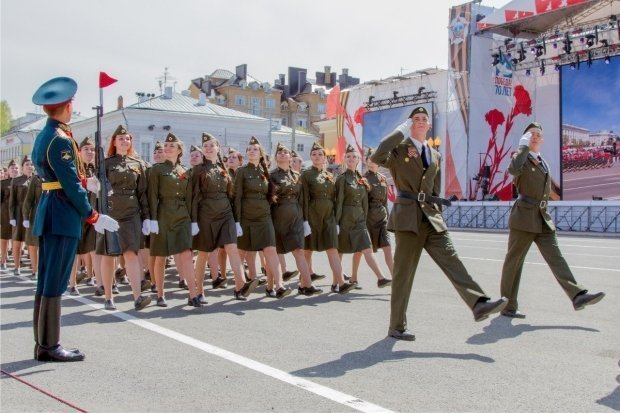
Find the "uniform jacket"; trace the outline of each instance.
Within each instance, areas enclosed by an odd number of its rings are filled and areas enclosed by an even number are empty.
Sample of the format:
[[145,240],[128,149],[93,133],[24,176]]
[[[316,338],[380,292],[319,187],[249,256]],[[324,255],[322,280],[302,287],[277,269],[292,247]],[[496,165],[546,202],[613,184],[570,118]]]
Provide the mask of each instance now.
[[[376,151],[371,156],[372,161],[389,169],[398,191],[421,192],[434,196],[439,196],[441,184],[440,153],[429,147],[431,155],[431,162],[428,168],[424,170],[421,158],[413,142],[396,129],[390,134],[382,139]],[[437,232],[447,231],[447,227],[443,219],[439,205],[398,197],[397,197],[388,220],[388,231],[410,231],[417,233],[421,224],[424,214]]]
[[43,182],[60,182],[62,189],[47,191],[43,191],[36,213],[33,229],[34,236],[49,235],[59,235],[80,238],[82,230],[81,222],[92,214],[93,210],[88,200],[87,190],[83,187],[77,170],[76,161],[78,154],[77,145],[72,137],[68,136],[63,129],[68,130],[68,126],[54,119],[48,119],[46,125],[40,132],[35,141],[32,154],[32,160],[38,174]]
[[[542,163],[535,159],[531,154],[528,146],[520,146],[517,153],[513,156],[508,170],[514,177],[514,182],[518,193],[534,199],[538,201],[548,201],[551,188],[551,180],[548,172],[549,168],[544,159]],[[545,224],[550,230],[555,230],[555,226],[546,208],[542,208],[538,205],[534,205],[523,200],[517,199],[513,205],[509,219],[509,228],[528,232],[541,233]]]

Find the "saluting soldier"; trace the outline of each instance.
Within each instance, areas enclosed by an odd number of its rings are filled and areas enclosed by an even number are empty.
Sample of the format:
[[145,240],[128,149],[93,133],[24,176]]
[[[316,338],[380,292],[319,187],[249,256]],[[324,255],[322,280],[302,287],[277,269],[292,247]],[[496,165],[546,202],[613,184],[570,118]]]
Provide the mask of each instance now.
[[551,181],[548,165],[539,153],[543,140],[542,126],[534,121],[525,128],[517,153],[513,155],[508,171],[513,176],[518,195],[510,213],[508,249],[503,267],[501,283],[501,294],[509,299],[508,304],[501,314],[508,317],[525,318],[525,314],[519,311],[517,298],[522,270],[526,255],[532,243],[536,243],[541,253],[561,287],[571,300],[575,310],[580,310],[587,306],[598,302],[605,296],[603,292],[588,294],[586,289],[577,283],[558,246],[555,226],[547,210],[551,187]]
[[25,241],[28,248],[32,272],[31,279],[35,281],[37,277],[38,261],[38,250],[39,244],[38,237],[33,235],[31,223],[33,224],[38,204],[42,192],[41,179],[35,174],[33,174],[30,179],[27,192],[24,199],[22,207],[23,225],[26,229],[26,234]]
[[23,204],[28,190],[28,186],[34,170],[31,158],[26,154],[21,162],[22,175],[18,176],[11,181],[9,204],[9,213],[10,223],[13,227],[12,238],[12,250],[14,262],[14,275],[20,275],[22,244],[26,238],[26,229],[23,224],[24,219],[22,212]]
[[[377,252],[378,249],[382,249],[385,261],[391,274],[393,274],[393,259],[391,245],[388,230],[387,231],[388,215],[387,203],[388,197],[388,184],[385,176],[378,172],[379,166],[369,158],[374,152],[373,148],[369,148],[366,158],[366,164],[368,169],[364,176],[370,187],[368,195],[368,213],[366,222],[372,243],[373,252]],[[354,266],[356,259],[359,266],[360,255],[354,256]]]
[[11,187],[11,182],[19,173],[19,167],[15,161],[16,160],[11,160],[8,165],[6,175],[1,182],[1,200],[0,237],[1,261],[1,269],[5,270],[8,256],[8,245],[12,237],[13,227],[10,222],[10,215],[9,211]]
[[195,275],[200,293],[199,298],[206,304],[201,288],[207,260],[211,269],[212,285],[215,290],[226,284],[226,278],[218,274],[219,249],[223,249],[230,258],[231,264],[235,279],[235,286],[234,295],[235,299],[245,301],[247,296],[254,291],[259,281],[255,279],[246,283],[237,246],[237,234],[233,212],[230,200],[233,196],[234,188],[233,182],[221,158],[219,142],[213,135],[205,132],[202,136],[202,149],[206,159],[201,169],[192,175],[193,188],[192,211],[192,221],[198,223],[199,231],[195,238],[195,246],[198,251],[195,266]]
[[72,101],[78,86],[74,80],[66,77],[59,77],[47,81],[35,93],[32,99],[34,104],[43,106],[43,110],[48,116],[47,123],[36,138],[32,154],[33,162],[42,181],[42,193],[33,225],[33,236],[39,236],[39,247],[40,251],[37,286],[35,295],[33,321],[35,341],[35,359],[42,361],[82,361],[85,355],[77,349],[65,349],[60,344],[60,330],[61,296],[66,289],[72,268],[79,238],[81,234],[81,221],[85,219],[99,232],[118,230],[117,222],[108,216],[99,214],[89,205],[86,188],[97,188],[96,178],[85,178],[84,168],[78,156],[77,145],[68,126],[73,110]]
[[[310,269],[306,261],[303,250],[305,236],[310,235],[310,227],[303,217],[303,193],[300,174],[291,169],[291,151],[284,145],[278,143],[275,156],[277,167],[270,172],[270,180],[275,189],[275,201],[272,206],[272,215],[276,238],[276,249],[282,258],[286,253],[292,253],[295,260],[298,271],[301,275],[298,290],[299,294],[309,296],[319,294],[323,291],[315,287],[312,282]],[[298,272],[287,272],[289,276],[283,276],[283,280],[287,281]]]
[[[107,154],[104,164],[108,185],[104,190],[108,190],[108,210],[111,217],[119,222],[118,238],[120,246],[120,251],[125,262],[125,269],[129,278],[134,300],[134,309],[138,311],[147,306],[151,301],[150,297],[141,295],[141,266],[137,255],[141,247],[141,232],[149,233],[149,210],[147,194],[147,183],[144,164],[137,156],[133,148],[133,136],[120,124],[110,138]],[[101,267],[105,298],[104,308],[111,311],[116,309],[112,296],[112,287],[116,260],[114,255],[109,255],[105,248],[104,236],[98,236],[96,244],[96,253],[102,256]]]
[[389,168],[398,192],[397,197],[388,221],[388,230],[395,232],[396,244],[391,301],[391,314],[388,335],[394,338],[411,341],[415,340],[415,335],[407,329],[406,313],[414,277],[423,248],[440,267],[472,311],[476,322],[485,319],[492,313],[501,311],[507,303],[506,297],[492,302],[469,274],[457,255],[441,213],[441,205],[449,205],[449,201],[439,198],[441,185],[440,164],[440,154],[426,144],[426,135],[430,129],[431,125],[427,110],[421,106],[414,109],[407,120],[393,132],[382,139],[376,151],[371,157],[372,161],[385,167]]
[[183,144],[174,133],[170,133],[165,137],[164,148],[165,161],[152,166],[149,176],[148,185],[148,202],[151,219],[149,226],[151,232],[150,249],[151,255],[156,257],[154,265],[154,275],[157,291],[157,306],[164,307],[168,305],[164,296],[164,274],[166,257],[173,255],[180,278],[187,283],[189,294],[188,305],[200,308],[203,304],[199,301],[194,275],[192,259],[192,236],[198,234],[198,224],[191,221],[191,205],[192,197],[191,174],[188,168],[182,165],[180,161],[183,154]]
[[[338,248],[341,258],[343,254],[352,254],[359,253],[363,254],[367,263],[378,278],[377,285],[381,289],[391,284],[391,280],[384,277],[372,253],[370,236],[366,224],[368,212],[368,193],[370,186],[357,170],[360,159],[358,152],[350,143],[345,150],[345,159],[346,170],[336,180],[336,196],[335,209],[336,221],[339,229]],[[348,283],[358,284],[356,267]]]
[[246,152],[248,163],[237,170],[235,181],[235,197],[234,202],[239,251],[241,259],[245,259],[249,252],[262,250],[265,257],[268,278],[266,292],[266,296],[280,299],[290,294],[291,290],[283,285],[282,276],[277,256],[275,234],[270,205],[273,199],[273,187],[270,181],[269,173],[266,163],[264,150],[257,139],[253,135],[247,147]]
[[[325,169],[325,152],[322,146],[314,141],[311,152],[312,167],[302,172],[301,176],[303,192],[304,214],[304,220],[310,228],[310,235],[305,238],[305,256],[311,270],[312,268],[311,258],[314,251],[326,251],[332,272],[332,280],[331,291],[345,294],[356,286],[346,282],[343,276],[341,262],[338,253],[338,230],[335,216],[334,207],[336,193],[335,188],[335,181],[333,175]],[[312,272],[312,281],[317,280],[325,277]]]

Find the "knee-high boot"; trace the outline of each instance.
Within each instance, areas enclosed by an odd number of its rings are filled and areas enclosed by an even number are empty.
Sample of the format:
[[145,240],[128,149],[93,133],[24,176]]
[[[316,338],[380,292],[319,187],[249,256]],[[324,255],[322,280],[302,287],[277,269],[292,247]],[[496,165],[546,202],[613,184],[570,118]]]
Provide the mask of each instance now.
[[38,334],[38,329],[39,317],[42,295],[35,295],[34,301],[33,320],[33,328],[35,344],[34,351],[34,359],[37,360],[38,358],[39,339]]
[[39,316],[38,328],[39,346],[37,354],[37,360],[42,361],[55,361],[59,362],[76,361],[84,361],[85,355],[77,350],[73,351],[63,348],[60,344],[60,327],[61,305],[61,297],[47,297],[43,296],[41,302]]

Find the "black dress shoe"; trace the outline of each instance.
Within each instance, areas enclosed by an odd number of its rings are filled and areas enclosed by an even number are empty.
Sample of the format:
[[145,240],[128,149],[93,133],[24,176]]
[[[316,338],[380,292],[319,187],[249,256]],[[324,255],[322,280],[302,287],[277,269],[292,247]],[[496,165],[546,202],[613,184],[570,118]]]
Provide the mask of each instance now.
[[474,306],[473,310],[473,314],[476,322],[484,320],[491,314],[502,311],[508,303],[508,298],[502,297],[495,301],[487,300],[489,301],[480,301]]
[[183,289],[184,289],[188,290],[188,286],[185,280],[183,279],[181,279],[178,284],[178,288]]
[[399,340],[410,341],[415,341],[415,335],[408,330],[404,329],[406,330],[389,329],[388,334],[389,337],[392,337]]
[[243,286],[241,290],[234,290],[234,297],[236,300],[243,301],[247,301],[247,299],[243,294]]
[[317,274],[316,273],[312,273],[311,276],[311,281],[314,282],[325,278],[327,276],[323,275]]
[[276,298],[276,293],[275,289],[265,289],[266,297],[272,298]]
[[354,289],[357,287],[357,284],[353,284],[345,282],[345,283],[339,286],[338,291],[339,294],[345,294]]
[[595,304],[604,299],[605,293],[601,292],[593,294],[589,294],[585,291],[584,291],[573,298],[572,302],[575,310],[578,311],[584,308],[589,305]]
[[76,349],[71,350],[76,350],[75,352],[64,349],[60,344],[51,348],[38,347],[37,355],[36,359],[39,361],[64,362],[83,361],[85,358],[85,354]]
[[391,279],[385,279],[385,278],[377,281],[378,288],[384,288],[391,285],[392,281]]
[[276,297],[277,299],[281,299],[291,294],[292,290],[290,288],[286,287],[281,287],[277,290],[276,291]]
[[295,270],[296,271],[287,271],[282,274],[283,281],[288,281],[292,278],[299,274],[299,271]]
[[203,305],[198,296],[196,296],[192,298],[188,298],[188,305],[194,307],[202,307]]
[[351,278],[351,276],[349,276],[345,273],[343,273],[343,277],[345,280],[346,281],[350,280]]
[[266,278],[258,278],[258,286],[261,286],[267,284],[267,282]]
[[315,287],[316,286],[312,286],[308,287],[299,287],[298,290],[298,294],[308,296],[316,295],[322,293],[323,290]]
[[145,280],[141,280],[141,292],[143,292],[147,291],[151,289],[151,284],[150,280],[144,279]]
[[227,283],[227,279],[223,277],[219,276],[214,280],[212,282],[212,288],[215,289],[222,288],[222,285],[224,285],[224,289]]
[[138,311],[143,309],[151,303],[151,297],[142,295],[138,297],[138,298],[134,303],[134,308],[137,312]]
[[243,287],[241,288],[240,293],[243,297],[248,297],[251,293],[255,291],[255,290],[259,284],[259,280],[258,279],[254,279],[250,281],[245,283]]
[[518,310],[502,310],[501,313],[501,315],[506,317],[513,318],[517,318],[522,319],[526,318],[526,315]]

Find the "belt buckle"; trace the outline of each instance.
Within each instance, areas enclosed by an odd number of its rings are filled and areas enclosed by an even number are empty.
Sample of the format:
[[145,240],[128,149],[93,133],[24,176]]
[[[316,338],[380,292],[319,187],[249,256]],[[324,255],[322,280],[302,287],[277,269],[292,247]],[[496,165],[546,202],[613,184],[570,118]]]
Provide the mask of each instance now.
[[426,194],[422,192],[420,193],[418,193],[417,200],[419,202],[425,202],[426,200]]
[[540,202],[539,206],[541,209],[545,209],[547,205],[547,201],[545,200],[541,201]]

